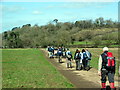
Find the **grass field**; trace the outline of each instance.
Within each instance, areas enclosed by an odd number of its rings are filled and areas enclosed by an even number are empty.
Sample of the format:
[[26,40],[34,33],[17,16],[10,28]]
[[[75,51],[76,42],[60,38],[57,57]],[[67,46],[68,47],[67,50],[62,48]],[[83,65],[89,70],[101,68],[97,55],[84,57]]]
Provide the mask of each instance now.
[[[76,41],[72,44],[69,45],[86,45],[84,46],[88,45],[86,46],[90,45],[93,46],[94,45],[93,41]],[[115,42],[113,40],[111,45],[108,46],[112,48],[113,46],[113,48],[116,47],[116,48],[120,46],[120,45],[114,45]],[[106,41],[100,41],[102,42],[100,43],[104,45],[98,45],[99,48],[104,47],[106,43]]]
[[[102,48],[88,48],[88,49],[92,54],[91,66],[94,68],[98,69],[98,62],[99,56],[102,52]],[[118,75],[118,61],[119,63],[118,56],[118,48],[109,48],[109,51],[112,52],[116,59],[116,75]],[[75,50],[78,48],[71,48],[70,50],[71,50],[74,55],[75,51]],[[82,52],[82,48],[79,48],[81,50]]]
[[[75,41],[73,45],[85,45],[86,43],[85,41],[81,41],[81,42],[76,41],[76,43]],[[90,41],[88,42],[87,40],[87,45],[88,44],[94,44]]]
[[37,49],[5,49],[6,50],[2,50],[2,55],[3,53],[2,60],[2,78],[3,76],[2,87],[5,88],[70,88],[74,87],[70,82],[55,69],[45,58],[41,51]]

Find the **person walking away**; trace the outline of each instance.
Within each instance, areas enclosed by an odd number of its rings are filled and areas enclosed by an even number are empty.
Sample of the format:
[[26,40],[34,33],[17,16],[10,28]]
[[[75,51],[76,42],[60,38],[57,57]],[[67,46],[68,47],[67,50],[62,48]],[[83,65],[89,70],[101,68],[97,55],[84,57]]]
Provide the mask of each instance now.
[[66,51],[65,47],[62,47],[63,54],[63,58],[67,57],[66,56]]
[[48,51],[49,46],[47,46],[46,51]]
[[58,49],[58,53],[57,51],[58,55],[58,62],[60,63],[62,60],[62,48],[60,46]]
[[51,47],[52,51],[51,49],[52,54],[51,57],[54,58],[54,47],[53,46]]
[[89,49],[86,49],[86,53],[88,57],[87,65],[88,69],[87,70],[91,69],[90,68],[90,63],[92,55],[88,50]]
[[69,52],[69,48],[66,53],[67,59],[66,57],[67,65],[66,64],[67,68],[72,68],[72,61],[71,63],[72,59],[72,54],[70,50]]
[[74,55],[74,59],[76,63],[76,70],[78,70],[78,61],[76,57],[76,53],[77,54],[79,50],[77,48]]
[[86,53],[85,49],[82,49],[82,57],[83,65],[83,69],[86,70],[88,59],[88,57]]
[[81,57],[82,53],[81,55],[80,50],[77,49],[75,53],[74,57],[76,64],[76,70],[81,70],[82,68],[82,63],[81,60],[82,62]]
[[102,90],[106,90],[106,78],[108,75],[108,78],[110,85],[111,90],[115,90],[114,83],[115,68],[115,58],[112,53],[113,52],[108,52],[108,47],[104,47],[103,49],[103,53],[102,53],[99,58],[98,69],[98,73],[100,77],[101,75],[101,82]]
[[59,56],[57,54],[58,49],[56,48],[54,48],[54,57],[55,57]]
[[50,47],[49,46],[48,51],[49,58],[52,58],[52,47]]

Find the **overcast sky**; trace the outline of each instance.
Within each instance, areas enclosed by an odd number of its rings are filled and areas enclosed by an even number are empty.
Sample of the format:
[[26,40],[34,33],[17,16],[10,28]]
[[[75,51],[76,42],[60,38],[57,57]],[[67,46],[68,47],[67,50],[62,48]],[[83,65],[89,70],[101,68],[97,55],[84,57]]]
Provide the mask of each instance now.
[[[51,21],[55,19],[58,19],[60,23],[61,22],[74,22],[77,20],[81,20],[92,19],[94,20],[99,17],[103,17],[105,19],[110,19],[110,18],[114,21],[118,21],[118,2],[14,2],[14,0],[4,0],[2,1],[4,2],[0,3],[0,7],[2,11],[2,27],[1,32],[8,30],[10,30],[14,27],[20,27],[23,25],[28,24],[35,25],[33,24],[43,25],[47,24],[50,20]],[[73,0],[68,0],[71,1]],[[9,1],[11,2],[6,2]],[[112,1],[114,0],[111,0]]]

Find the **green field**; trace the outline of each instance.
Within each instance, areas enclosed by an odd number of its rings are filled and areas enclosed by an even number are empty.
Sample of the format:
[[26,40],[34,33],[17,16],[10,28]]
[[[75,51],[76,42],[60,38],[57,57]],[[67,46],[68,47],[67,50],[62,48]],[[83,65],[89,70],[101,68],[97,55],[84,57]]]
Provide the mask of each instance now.
[[73,45],[84,45],[89,44],[93,44],[92,41],[86,41],[88,42],[82,41],[80,42],[76,41],[76,43],[75,41]]
[[70,82],[55,69],[55,67],[50,64],[45,58],[43,54],[40,50],[36,49],[6,49],[2,50],[2,52],[3,56],[2,57],[2,78],[3,76],[2,87],[5,88],[70,88],[74,87]]
[[[75,86],[69,82],[63,75],[61,75],[59,71],[58,72],[52,64],[47,61],[42,52],[38,49],[3,49],[2,52],[2,78],[3,76],[2,87],[5,88],[71,88]],[[102,52],[102,48],[88,48],[88,50],[92,53],[93,57],[92,55],[91,65],[92,67],[97,69],[98,67],[98,60],[99,56]],[[110,51],[113,52],[113,53],[116,58],[117,64],[116,71],[116,75],[118,75],[118,48],[110,48]],[[70,48],[70,49],[74,55],[76,48]],[[82,50],[82,48],[79,49]]]
[[[89,46],[93,46],[94,44],[94,42],[92,41],[76,41],[72,44],[70,44],[70,46],[73,45],[77,45],[75,46],[80,45],[84,45],[85,47]],[[109,47],[114,48],[115,47],[116,48],[120,46],[120,45],[114,45],[115,42],[113,40],[110,46],[109,44]],[[98,45],[99,49],[100,48],[105,46],[107,41],[103,40],[105,41],[101,41],[101,45]],[[103,45],[102,46],[102,44],[103,44]]]
[[[98,62],[99,56],[102,52],[102,48],[88,48],[88,49],[92,54],[91,66],[94,68],[98,69]],[[116,75],[118,75],[118,61],[119,63],[118,56],[118,48],[109,48],[109,51],[112,52],[116,59]],[[78,48],[71,48],[70,50],[71,50],[74,55],[75,51],[75,50]],[[82,50],[84,48],[79,48],[82,52]]]

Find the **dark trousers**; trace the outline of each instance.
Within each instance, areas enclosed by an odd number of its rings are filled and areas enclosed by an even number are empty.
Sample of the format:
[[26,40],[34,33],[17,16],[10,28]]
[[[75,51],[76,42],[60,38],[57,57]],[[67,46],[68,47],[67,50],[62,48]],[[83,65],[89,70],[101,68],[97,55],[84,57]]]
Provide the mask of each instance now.
[[87,65],[88,60],[83,60],[83,67],[84,69],[88,66]]
[[114,73],[115,75],[114,71],[105,70],[101,70],[101,81],[102,83],[106,83],[106,77],[108,76],[109,83],[114,83]]
[[62,60],[62,56],[58,56],[58,62],[60,63]]

